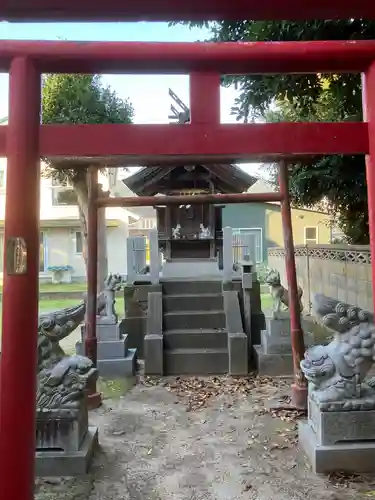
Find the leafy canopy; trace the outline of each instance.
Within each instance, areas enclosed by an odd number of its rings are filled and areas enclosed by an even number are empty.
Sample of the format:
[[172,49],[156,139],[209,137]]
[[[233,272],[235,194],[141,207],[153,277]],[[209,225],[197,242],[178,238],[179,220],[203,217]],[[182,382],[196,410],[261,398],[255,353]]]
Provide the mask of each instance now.
[[[99,75],[61,74],[53,74],[44,76],[42,88],[42,120],[44,124],[90,124],[131,123],[134,115],[133,105],[126,99],[122,99],[108,86],[104,85]],[[63,184],[82,175],[82,169],[77,170],[66,168],[55,169],[55,164],[49,164],[45,170],[44,175],[53,177]]]
[[[223,77],[223,85],[235,84],[239,92],[232,111],[239,121],[257,120],[276,121],[325,121],[362,120],[361,80],[359,74],[341,74],[317,75],[253,75]],[[314,206],[325,198],[337,218],[338,223],[351,243],[366,244],[369,240],[367,198],[364,158],[360,156],[331,156],[314,159],[309,165],[297,163],[292,170],[290,182],[293,201],[296,205]],[[253,21],[201,23],[183,23],[193,27],[210,28],[212,41],[290,41],[375,39],[375,22],[358,19],[343,20],[294,22],[280,21]]]

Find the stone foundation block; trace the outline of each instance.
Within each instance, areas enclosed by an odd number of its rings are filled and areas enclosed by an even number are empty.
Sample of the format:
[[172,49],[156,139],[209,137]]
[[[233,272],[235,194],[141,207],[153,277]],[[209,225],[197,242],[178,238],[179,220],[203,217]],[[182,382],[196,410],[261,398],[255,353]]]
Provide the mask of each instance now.
[[163,375],[164,371],[163,355],[163,336],[155,334],[147,334],[144,339],[144,361],[145,359],[144,367],[144,371],[145,375]]
[[247,336],[243,333],[229,333],[228,336],[229,369],[229,375],[246,375],[248,372],[248,341]]
[[318,404],[309,397],[308,406],[309,423],[316,436],[316,441],[319,446],[326,446],[340,443],[360,441],[362,442],[369,441],[373,441],[375,447],[375,410],[337,411],[321,411]]
[[[118,340],[104,341],[98,341],[97,346],[97,355],[98,359],[118,359],[125,358],[127,354],[128,346],[128,338],[126,334],[123,338]],[[84,342],[78,341],[76,344],[76,354],[84,356],[85,351],[85,347]]]
[[36,452],[36,476],[40,477],[75,476],[85,475],[88,471],[94,454],[98,446],[98,429],[95,427],[89,427],[80,446],[79,450],[67,452],[57,449],[50,449]]
[[253,348],[253,353],[255,365],[257,370],[260,375],[277,376],[288,376],[293,374],[293,362],[292,353],[288,354],[284,353],[280,354],[273,354],[265,353],[263,346],[259,345],[255,345]]
[[136,368],[136,349],[128,349],[127,356],[120,359],[101,359],[97,361],[97,366],[99,373],[100,377],[111,378],[117,378],[128,377],[134,375]]
[[[318,437],[311,425],[307,422],[299,422],[299,439],[300,445],[308,457],[314,473],[320,473],[344,472],[351,473],[375,473],[375,441],[363,441],[353,442],[347,441],[342,443],[331,445],[320,445]],[[343,436],[347,429],[342,429]]]
[[37,410],[36,415],[36,447],[37,451],[54,450],[61,450],[65,452],[77,452],[80,448],[88,429],[88,412],[84,403],[79,409],[69,409]]

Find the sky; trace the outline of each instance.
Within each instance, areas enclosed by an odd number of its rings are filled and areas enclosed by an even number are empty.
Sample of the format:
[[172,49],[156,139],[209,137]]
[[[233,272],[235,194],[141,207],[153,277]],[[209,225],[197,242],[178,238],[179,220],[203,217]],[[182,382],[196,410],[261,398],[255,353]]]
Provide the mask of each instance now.
[[[160,42],[186,42],[203,41],[209,37],[208,31],[203,29],[192,29],[182,26],[175,26],[169,27],[167,23],[148,23],[144,22],[132,23],[14,23],[0,22],[0,39],[43,40],[56,40],[60,39],[78,41],[137,41]],[[103,75],[103,82],[110,85],[122,98],[129,98],[135,108],[135,123],[144,123],[157,124],[168,123],[168,117],[172,102],[168,94],[169,87],[189,106],[189,84],[187,75]],[[230,110],[234,103],[236,92],[234,88],[221,88],[221,123],[232,123],[236,121],[234,116],[230,115]],[[7,116],[8,112],[8,75],[0,73],[0,118]],[[253,163],[240,166],[247,172],[251,174],[259,174],[259,164]]]

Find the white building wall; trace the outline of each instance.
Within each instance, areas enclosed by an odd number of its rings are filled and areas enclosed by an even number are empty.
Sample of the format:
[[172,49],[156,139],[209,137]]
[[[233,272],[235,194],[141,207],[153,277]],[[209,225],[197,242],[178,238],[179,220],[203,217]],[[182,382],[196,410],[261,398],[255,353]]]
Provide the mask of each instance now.
[[[79,215],[77,206],[59,205],[53,205],[53,192],[52,179],[42,177],[40,192],[40,210],[41,230],[44,234],[45,252],[45,272],[41,272],[41,276],[47,277],[51,274],[46,271],[49,266],[71,265],[74,270],[72,275],[73,279],[81,279],[85,277],[85,266],[82,254],[76,252],[76,233],[79,229]],[[111,221],[111,225],[115,224],[119,227],[106,227],[107,242],[108,272],[126,274],[126,239],[128,235],[128,224],[130,215],[134,218],[134,214],[120,207],[108,207],[106,211],[106,220]],[[0,222],[5,219],[5,184],[0,186]],[[105,190],[109,189],[109,178],[100,173],[99,180]],[[3,178],[6,184],[6,158],[0,158],[0,172],[4,171]],[[0,229],[0,236],[3,235],[3,229]],[[63,227],[59,227],[60,221]],[[51,226],[48,225],[51,220]]]

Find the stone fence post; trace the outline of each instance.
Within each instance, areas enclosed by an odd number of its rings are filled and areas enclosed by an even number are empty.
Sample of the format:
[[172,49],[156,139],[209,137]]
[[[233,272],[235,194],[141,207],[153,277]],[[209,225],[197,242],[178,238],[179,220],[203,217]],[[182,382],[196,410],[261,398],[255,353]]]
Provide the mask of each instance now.
[[233,273],[233,244],[232,227],[224,227],[223,230],[223,274],[225,282],[232,281]]
[[160,269],[159,242],[158,241],[158,233],[157,229],[151,229],[149,233],[149,237],[150,259],[150,279],[152,284],[158,284],[159,281]]

